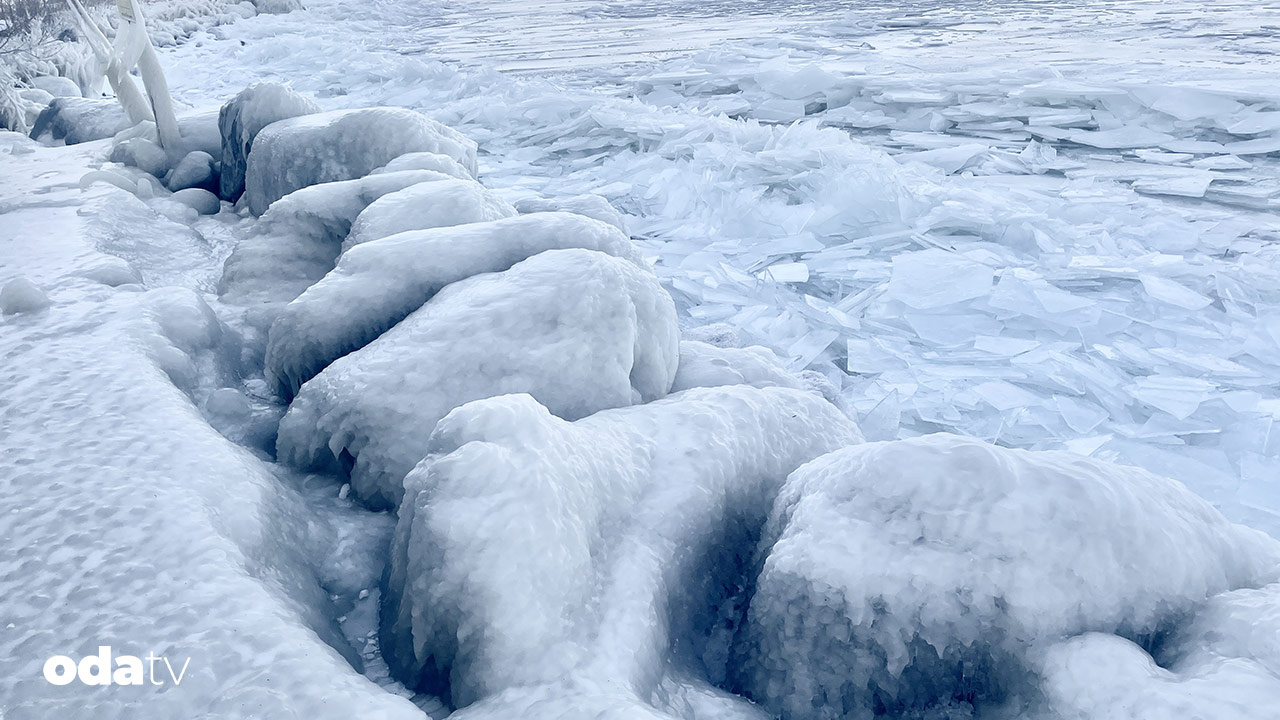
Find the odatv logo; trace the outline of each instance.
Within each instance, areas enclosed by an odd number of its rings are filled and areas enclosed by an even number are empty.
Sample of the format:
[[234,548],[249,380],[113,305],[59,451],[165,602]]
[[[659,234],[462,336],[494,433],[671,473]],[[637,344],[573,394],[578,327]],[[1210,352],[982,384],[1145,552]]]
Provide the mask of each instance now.
[[43,666],[43,676],[52,685],[65,686],[78,679],[83,684],[93,686],[126,685],[142,685],[149,684],[158,686],[167,684],[157,672],[157,663],[162,662],[173,685],[180,685],[190,664],[190,657],[183,662],[180,671],[175,671],[168,658],[151,653],[144,658],[128,655],[119,655],[114,658],[114,671],[112,667],[113,652],[111,646],[99,646],[97,654],[88,656],[77,662],[70,657],[61,655],[50,657]]

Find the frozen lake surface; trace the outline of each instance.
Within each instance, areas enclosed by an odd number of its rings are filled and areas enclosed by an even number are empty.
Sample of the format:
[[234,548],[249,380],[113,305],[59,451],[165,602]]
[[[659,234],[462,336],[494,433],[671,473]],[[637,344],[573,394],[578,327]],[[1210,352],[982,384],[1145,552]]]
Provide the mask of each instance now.
[[285,81],[335,107],[376,104],[412,106],[465,131],[481,143],[483,179],[494,187],[554,194],[599,192],[624,211],[691,325],[727,321],[743,336],[826,373],[875,438],[948,429],[1017,447],[1062,448],[1142,466],[1183,480],[1237,518],[1280,533],[1280,456],[1271,429],[1279,406],[1280,304],[1275,242],[1280,232],[1280,94],[1275,85],[1280,4],[1163,2],[1045,3],[343,3],[315,0],[304,13],[253,18],[167,53],[178,97],[196,106],[214,103],[261,75]]

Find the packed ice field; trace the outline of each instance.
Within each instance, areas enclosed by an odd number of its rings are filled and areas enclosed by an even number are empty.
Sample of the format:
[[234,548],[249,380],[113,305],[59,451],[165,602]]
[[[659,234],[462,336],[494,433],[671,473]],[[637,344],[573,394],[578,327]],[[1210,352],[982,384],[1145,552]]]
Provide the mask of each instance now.
[[[66,46],[53,62],[13,65],[26,133],[0,132],[0,451],[0,718],[764,719],[1274,720],[1280,700],[1280,443],[1271,433],[1280,409],[1280,5],[1266,2],[542,3],[163,0],[142,5],[179,114],[181,154],[107,97],[88,47]],[[101,647],[192,661],[184,682],[163,687],[51,685],[41,673],[49,656],[89,657]]]

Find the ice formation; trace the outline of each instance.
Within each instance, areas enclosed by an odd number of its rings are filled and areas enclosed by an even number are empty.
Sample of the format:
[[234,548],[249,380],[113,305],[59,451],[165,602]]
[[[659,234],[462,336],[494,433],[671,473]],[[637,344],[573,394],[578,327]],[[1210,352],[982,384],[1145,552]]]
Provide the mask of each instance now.
[[281,305],[292,300],[333,268],[352,223],[367,206],[380,197],[420,183],[451,179],[447,175],[427,170],[419,170],[370,175],[359,179],[314,185],[292,193],[273,205],[259,220],[251,233],[240,241],[227,259],[219,288],[224,301],[249,308],[254,324],[265,333]]
[[426,151],[447,155],[463,165],[474,177],[476,170],[476,144],[459,133],[416,112],[401,108],[383,107],[334,111],[295,117],[268,125],[256,137],[247,161],[245,193],[249,207],[254,214],[261,215],[275,201],[299,189],[317,184],[359,178],[406,153]]
[[453,158],[436,152],[419,151],[406,153],[397,157],[381,167],[374,170],[373,174],[411,170],[430,170],[448,175],[460,179],[474,179],[474,175]]
[[266,354],[266,375],[283,397],[291,397],[301,385],[337,358],[365,345],[427,301],[448,284],[477,274],[502,271],[545,250],[575,248],[595,250],[628,260],[640,267],[646,267],[627,236],[609,226],[583,216],[564,213],[537,213],[497,221],[410,232],[353,247],[341,256],[334,270],[283,309],[271,327]]
[[189,153],[175,164],[166,181],[166,186],[174,192],[190,188],[198,188],[214,192],[218,191],[218,175],[215,169],[216,164],[213,158],[209,153],[197,150]]
[[17,277],[6,282],[0,290],[0,314],[11,315],[37,312],[46,308],[51,304],[49,299],[43,290],[26,277]]
[[295,117],[319,112],[320,108],[310,99],[293,91],[286,86],[274,83],[257,83],[247,88],[223,105],[219,112],[218,124],[221,140],[221,169],[219,195],[226,200],[235,202],[244,191],[247,160],[256,137],[262,129],[275,122]]
[[515,208],[475,181],[460,179],[420,184],[384,196],[375,201],[356,219],[343,246],[344,251],[352,246],[407,231],[460,225],[495,220],[516,215]]
[[[1243,658],[1223,658],[1211,663],[1170,669],[1159,666],[1143,648],[1119,636],[1089,633],[1065,641],[1048,649],[1040,669],[1049,716],[1066,720],[1167,720],[1171,718],[1195,718],[1231,720],[1271,720],[1280,704],[1280,680],[1272,669]],[[1273,625],[1250,630],[1255,632],[1277,629]]]
[[624,216],[606,199],[596,194],[584,194],[568,197],[546,198],[525,198],[516,202],[515,207],[518,211],[524,213],[558,211],[574,212],[613,225],[624,232],[628,232]]
[[973,439],[942,434],[909,440],[865,445],[826,455],[794,473],[782,491],[762,543],[769,549],[750,604],[740,650],[745,657],[742,684],[748,695],[784,718],[870,718],[876,713],[918,711],[936,703],[997,701],[1031,687],[1035,648],[1087,631],[1114,633],[1145,643],[1173,629],[1184,616],[1211,595],[1273,580],[1280,571],[1280,543],[1257,531],[1233,524],[1180,484],[1137,469],[1105,464],[1072,454],[1002,449]]
[[603,411],[573,423],[558,418],[525,394],[497,397],[461,406],[440,422],[425,448],[430,454],[406,480],[406,496],[400,507],[382,616],[384,653],[406,683],[448,696],[456,707],[471,705],[472,717],[664,717],[654,710],[666,673],[697,669],[707,690],[710,676],[723,675],[737,592],[774,495],[788,473],[810,459],[861,439],[855,426],[819,396],[790,389],[741,386],[690,390],[643,406]]
[[767,348],[756,346],[744,348],[725,348],[694,340],[683,340],[680,345],[680,361],[672,392],[697,387],[709,387],[744,384],[760,387],[773,386],[795,388],[803,388],[804,384],[800,378],[786,369],[777,355]]
[[353,492],[373,507],[392,507],[401,500],[403,476],[425,455],[428,438],[436,422],[454,408],[472,400],[508,393],[529,392],[561,417],[575,419],[602,409],[655,400],[668,393],[676,370],[678,335],[673,302],[649,271],[626,261],[590,249],[549,250],[498,273],[483,274],[450,284],[376,341],[338,360],[302,386],[280,426],[277,454],[284,460],[306,468],[337,460],[349,467]]

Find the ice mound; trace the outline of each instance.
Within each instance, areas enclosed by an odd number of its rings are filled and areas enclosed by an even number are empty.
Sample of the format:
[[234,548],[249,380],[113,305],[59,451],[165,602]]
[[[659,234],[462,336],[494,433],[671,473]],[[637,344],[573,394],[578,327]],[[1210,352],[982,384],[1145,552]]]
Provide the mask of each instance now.
[[373,174],[411,170],[431,170],[462,179],[474,179],[473,174],[451,157],[437,153],[425,152],[411,152],[397,157],[385,165],[374,170]]
[[1280,543],[1254,530],[1232,524],[1180,484],[1134,468],[1105,464],[1073,454],[1008,450],[951,434],[872,444],[831,453],[794,473],[781,493],[763,541],[770,548],[750,606],[742,647],[746,657],[742,684],[748,695],[784,718],[871,717],[874,713],[912,711],[937,703],[997,699],[1028,682],[1028,650],[1085,631],[1116,633],[1142,642],[1171,629],[1171,623],[1213,594],[1270,580],[1280,571]]
[[516,215],[515,208],[475,181],[462,179],[420,184],[379,198],[360,214],[343,244],[344,251],[352,246],[407,231],[459,225],[495,220]]
[[698,387],[709,387],[745,384],[760,387],[773,386],[795,388],[804,388],[803,381],[784,367],[777,355],[767,348],[756,346],[744,348],[726,348],[695,340],[685,340],[680,343],[680,361],[672,392]]
[[594,218],[612,225],[627,233],[627,226],[623,216],[606,198],[592,194],[584,194],[570,197],[540,198],[526,198],[515,202],[515,208],[522,213],[561,211],[571,212]]
[[241,240],[227,259],[219,289],[224,302],[254,308],[264,334],[280,305],[292,300],[332,269],[351,226],[363,210],[380,197],[420,183],[450,179],[447,175],[429,171],[406,171],[366,176],[360,179],[314,185],[292,193],[274,204],[260,219],[250,234]]
[[252,148],[254,140],[261,130],[274,122],[319,112],[320,108],[310,99],[295,92],[285,85],[264,82],[251,85],[221,107],[219,112],[218,125],[221,137],[221,171],[219,193],[222,199],[235,202],[244,191],[247,159]]
[[1167,720],[1173,718],[1195,718],[1205,720],[1271,720],[1280,706],[1280,678],[1263,666],[1246,660],[1225,659],[1191,668],[1169,670],[1161,667],[1138,645],[1114,635],[1091,633],[1072,638],[1047,651],[1042,669],[1042,689],[1053,717],[1065,720]]
[[41,288],[25,277],[17,277],[5,283],[0,291],[0,314],[9,315],[38,312],[50,306],[50,300]]
[[349,467],[353,492],[374,508],[393,506],[401,500],[403,476],[426,454],[427,440],[437,421],[454,408],[472,400],[508,393],[529,392],[559,416],[574,419],[607,408],[654,400],[668,393],[676,370],[678,334],[673,303],[652,274],[630,262],[587,249],[545,251],[502,272],[479,275],[451,284],[395,327],[359,351],[338,360],[302,386],[280,426],[277,448],[281,459],[306,467],[336,459]]
[[[861,440],[856,427],[821,397],[790,389],[741,386],[690,390],[647,405],[603,411],[573,423],[560,419],[526,395],[508,395],[470,403],[449,414],[436,428],[425,448],[430,453],[405,480],[383,606],[383,650],[405,684],[441,694],[460,707],[491,698],[467,713],[475,717],[663,717],[640,702],[653,703],[670,668],[703,668],[704,676],[722,675],[745,570],[775,494],[789,472],[811,458]],[[594,696],[585,709],[573,710],[581,695]],[[494,712],[495,705],[520,712]]]
[[302,384],[339,357],[364,346],[413,311],[448,284],[480,273],[497,272],[549,249],[581,248],[603,252],[646,267],[630,240],[615,228],[582,216],[563,213],[537,213],[494,221],[404,233],[354,247],[340,257],[335,269],[285,308],[271,326],[266,354],[266,375],[283,397],[291,397]]
[[299,189],[317,184],[359,178],[406,153],[424,151],[447,155],[462,164],[474,177],[476,170],[476,144],[457,132],[414,111],[401,108],[376,107],[362,109],[334,111],[296,117],[273,123],[257,135],[247,161],[245,190],[250,210],[260,216],[275,201]]

